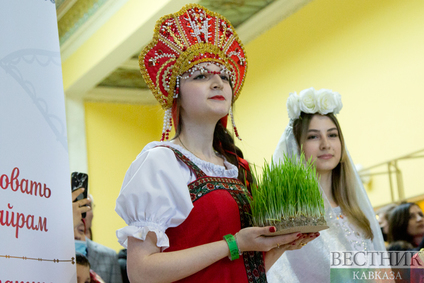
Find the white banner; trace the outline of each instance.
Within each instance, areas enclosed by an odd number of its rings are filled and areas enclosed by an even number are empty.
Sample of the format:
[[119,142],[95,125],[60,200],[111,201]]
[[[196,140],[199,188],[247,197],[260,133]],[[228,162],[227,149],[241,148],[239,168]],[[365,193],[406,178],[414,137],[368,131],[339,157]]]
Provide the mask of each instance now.
[[76,283],[76,266],[74,261],[75,253],[73,235],[70,177],[68,158],[64,99],[57,22],[54,0],[0,0],[0,282],[71,282]]

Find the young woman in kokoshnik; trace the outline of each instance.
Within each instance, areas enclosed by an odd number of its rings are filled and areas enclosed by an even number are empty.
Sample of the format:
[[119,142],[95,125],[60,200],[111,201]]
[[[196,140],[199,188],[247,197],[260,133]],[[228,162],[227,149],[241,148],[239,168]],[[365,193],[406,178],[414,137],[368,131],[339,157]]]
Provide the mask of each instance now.
[[[239,95],[245,78],[247,65],[244,49],[232,26],[225,18],[198,5],[190,4],[182,8],[179,12],[163,17],[157,22],[153,40],[140,54],[140,67],[145,80],[165,111],[164,127],[161,141],[149,143],[142,151],[128,169],[116,205],[116,211],[129,225],[117,231],[118,240],[124,247],[128,247],[128,274],[131,282],[171,282],[179,280],[183,282],[266,282],[266,272],[285,250],[298,249],[319,235],[296,233],[271,237],[276,227],[251,227],[248,185],[252,180],[248,164],[226,130],[227,115],[231,112],[231,107]],[[172,126],[172,120],[176,126],[176,136],[170,141],[166,141]]]
[[[270,269],[267,274],[269,282],[330,282],[330,257],[332,251],[385,251],[384,241],[372,207],[346,148],[341,128],[335,115],[342,109],[341,94],[325,89],[317,90],[310,88],[301,91],[299,95],[291,93],[287,101],[287,105],[290,121],[283,134],[275,151],[273,158],[274,162],[282,159],[284,155],[299,155],[301,150],[305,155],[306,160],[312,159],[320,180],[320,184],[325,206],[325,218],[330,229],[321,231],[321,236],[296,253],[286,252]],[[345,282],[350,282],[347,278]]]

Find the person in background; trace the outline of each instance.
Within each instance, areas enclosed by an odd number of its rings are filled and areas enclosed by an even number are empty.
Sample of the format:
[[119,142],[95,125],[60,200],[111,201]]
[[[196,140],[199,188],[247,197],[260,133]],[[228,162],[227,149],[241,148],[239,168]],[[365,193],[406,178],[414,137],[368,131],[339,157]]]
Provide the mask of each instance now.
[[127,249],[121,249],[118,253],[118,261],[120,265],[121,268],[121,272],[123,283],[129,283],[129,280],[127,272]]
[[87,211],[85,219],[86,227],[86,238],[93,240],[92,226],[93,212],[94,206],[95,208],[94,200],[91,194],[89,194],[88,197],[90,201],[90,204],[91,210]]
[[[92,209],[88,206],[83,206],[90,203],[89,198],[83,199],[73,203],[74,229],[75,248],[76,252],[81,254],[87,257],[92,270],[102,278],[107,283],[122,283],[122,279],[117,254],[114,250],[93,241],[85,237],[86,231],[85,224],[85,220],[81,217],[81,213]],[[75,200],[79,194],[83,193],[83,188],[73,191],[72,196],[73,200]]]
[[91,283],[90,270],[90,264],[88,260],[84,255],[77,253],[76,254],[76,259],[77,279],[77,283]]
[[392,210],[389,217],[389,227],[388,240],[390,244],[394,242],[401,241],[405,241],[411,244],[415,248],[419,248],[422,244],[424,233],[424,220],[423,213],[421,209],[418,205],[414,203],[409,202],[407,203],[402,203]]
[[387,251],[410,251],[414,250],[414,246],[409,242],[401,240],[400,241],[396,241],[391,243],[387,245]]
[[73,220],[73,225],[74,229],[80,224],[82,217],[82,213],[86,213],[90,211],[91,211],[90,200],[89,198],[83,199],[76,201],[77,197],[84,192],[85,188],[80,188],[78,189],[73,191],[72,194],[72,200]]
[[86,256],[83,255],[79,253],[76,253],[77,276],[77,283],[105,283],[91,268],[90,264]]
[[389,225],[389,221],[388,221],[390,213],[395,207],[396,209],[397,204],[392,203],[382,207],[376,211],[376,215],[382,232],[383,238],[385,242],[388,242]]
[[118,255],[114,250],[100,244],[92,241],[85,237],[85,231],[86,233],[85,224],[82,218],[74,231],[74,235],[76,248],[76,252],[80,253],[86,256],[90,262],[91,268],[94,272],[98,274],[106,283],[122,283],[122,280],[120,268],[118,261]]

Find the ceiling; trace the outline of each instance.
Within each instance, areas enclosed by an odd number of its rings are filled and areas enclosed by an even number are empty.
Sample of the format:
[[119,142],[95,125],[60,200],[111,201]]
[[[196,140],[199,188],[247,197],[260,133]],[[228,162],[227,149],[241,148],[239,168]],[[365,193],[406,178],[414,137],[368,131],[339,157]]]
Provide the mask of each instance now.
[[[236,29],[242,41],[246,44],[312,0],[200,0],[196,1],[162,0],[56,0],[56,7],[58,19],[59,40],[61,47],[65,95],[72,97],[78,97],[90,101],[100,101],[124,103],[137,103],[150,104],[155,102],[140,73],[138,63],[138,55],[141,50],[151,39],[154,25],[159,16],[175,12],[185,4],[195,2],[228,18]],[[101,58],[91,59],[98,54],[85,50],[95,49],[96,43],[91,42],[104,30],[109,26],[110,31],[104,31],[105,35],[110,34],[110,39],[104,40],[104,44],[107,54]],[[122,24],[125,31],[138,26],[137,32],[122,40],[116,31]],[[140,11],[140,22],[129,23],[126,29],[122,19],[133,19],[138,17],[131,15],[131,5]],[[126,10],[129,10],[116,25],[111,22]],[[76,66],[80,66],[82,61],[87,66],[79,71]],[[70,72],[73,76],[73,80],[66,77]],[[98,39],[101,47],[101,39]],[[117,47],[110,47],[112,44]]]

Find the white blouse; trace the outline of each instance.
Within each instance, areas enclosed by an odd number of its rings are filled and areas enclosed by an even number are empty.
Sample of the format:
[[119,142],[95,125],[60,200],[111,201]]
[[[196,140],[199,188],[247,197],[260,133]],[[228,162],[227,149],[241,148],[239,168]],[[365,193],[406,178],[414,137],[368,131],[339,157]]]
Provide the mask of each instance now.
[[[274,263],[267,273],[267,278],[270,283],[288,282],[293,283],[314,282],[325,283],[331,281],[330,274],[331,252],[358,251],[376,251],[373,242],[365,237],[354,225],[349,222],[346,216],[342,214],[340,207],[335,207],[327,209],[325,217],[327,224],[330,228],[325,230],[320,231],[320,236],[299,250],[287,251]],[[347,280],[342,282],[352,282]],[[304,268],[307,263],[307,269]]]
[[171,142],[150,142],[142,151],[132,163],[126,173],[121,190],[116,202],[115,210],[128,225],[116,232],[120,244],[127,248],[128,235],[144,241],[149,231],[154,232],[157,237],[157,246],[163,250],[169,247],[169,240],[165,232],[167,228],[179,226],[188,216],[193,207],[187,185],[196,179],[195,174],[181,160],[177,158],[172,150],[161,145],[169,146],[179,151],[202,170],[207,176],[234,178],[238,177],[238,168],[224,159],[224,166],[213,164],[200,159],[187,150]]

